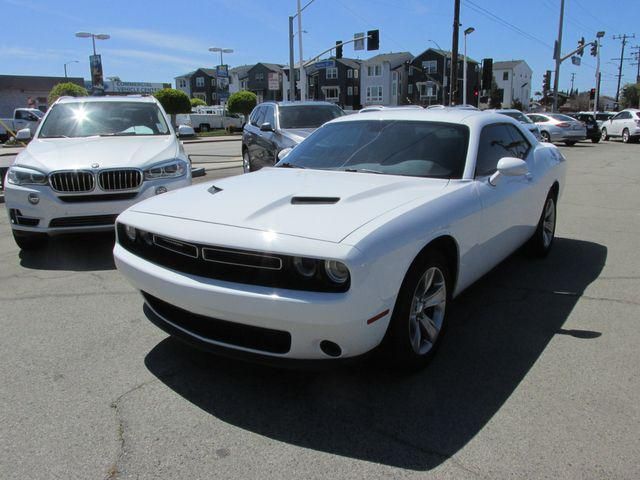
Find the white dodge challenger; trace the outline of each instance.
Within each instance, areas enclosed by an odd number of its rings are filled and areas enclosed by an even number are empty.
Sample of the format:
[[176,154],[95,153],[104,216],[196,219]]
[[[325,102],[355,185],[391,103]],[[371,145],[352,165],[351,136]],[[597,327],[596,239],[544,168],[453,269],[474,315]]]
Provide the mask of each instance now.
[[454,108],[438,110],[391,109],[350,115],[328,122],[280,160],[274,168],[182,189],[134,205],[118,217],[114,255],[118,269],[143,294],[147,318],[170,334],[218,353],[271,360],[280,359],[316,360],[355,357],[381,347],[395,363],[408,367],[422,367],[433,355],[447,323],[448,305],[459,293],[525,243],[532,253],[543,256],[549,252],[554,240],[557,202],[564,184],[566,161],[556,146],[540,142],[519,123],[503,115]]

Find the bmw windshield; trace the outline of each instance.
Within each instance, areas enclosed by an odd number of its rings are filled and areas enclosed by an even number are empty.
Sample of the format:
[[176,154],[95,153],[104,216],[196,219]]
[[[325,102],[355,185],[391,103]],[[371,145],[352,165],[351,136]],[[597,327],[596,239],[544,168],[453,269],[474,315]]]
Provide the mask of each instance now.
[[318,169],[451,179],[462,177],[464,169],[468,145],[469,131],[467,127],[459,124],[419,121],[375,120],[364,120],[328,124],[319,129],[294,149],[275,166],[282,167]]
[[62,103],[54,105],[45,120],[39,133],[39,138],[62,138],[100,136],[134,136],[169,135],[169,129],[162,113],[155,103],[129,102],[125,101],[119,102],[88,101],[84,102]]

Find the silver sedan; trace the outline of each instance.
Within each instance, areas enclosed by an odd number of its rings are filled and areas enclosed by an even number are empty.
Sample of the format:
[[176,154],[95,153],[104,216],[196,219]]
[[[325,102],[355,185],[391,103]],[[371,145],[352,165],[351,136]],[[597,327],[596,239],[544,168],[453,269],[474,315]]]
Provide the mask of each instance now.
[[536,113],[527,115],[539,128],[542,139],[546,142],[563,142],[570,147],[579,141],[587,138],[587,134],[585,125],[573,118],[566,115],[555,113]]

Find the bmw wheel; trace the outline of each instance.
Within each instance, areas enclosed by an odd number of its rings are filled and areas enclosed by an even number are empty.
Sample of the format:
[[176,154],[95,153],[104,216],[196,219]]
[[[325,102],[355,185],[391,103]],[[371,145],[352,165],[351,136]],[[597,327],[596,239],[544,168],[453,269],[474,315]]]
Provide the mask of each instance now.
[[609,135],[608,137],[606,128],[602,128],[601,133],[601,140],[604,141],[608,141],[609,139]]
[[625,128],[622,133],[622,139],[623,143],[629,143],[630,139],[630,137],[628,129]]
[[432,251],[418,257],[407,273],[400,289],[385,341],[393,363],[406,368],[420,368],[426,365],[433,356],[442,336],[446,323],[447,305],[450,299],[450,277],[445,259],[438,251]]
[[243,171],[244,173],[248,173],[252,171],[251,160],[247,149],[243,153]]

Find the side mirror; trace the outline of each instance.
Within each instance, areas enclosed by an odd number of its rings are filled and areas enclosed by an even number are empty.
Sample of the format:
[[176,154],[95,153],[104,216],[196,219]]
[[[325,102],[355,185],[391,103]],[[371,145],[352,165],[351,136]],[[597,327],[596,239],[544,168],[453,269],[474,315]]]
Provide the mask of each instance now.
[[279,161],[281,161],[283,159],[291,152],[292,148],[290,147],[280,150],[277,156],[278,160]]
[[23,128],[25,129],[18,130],[16,134],[16,138],[17,140],[26,141],[31,140],[32,136],[31,131],[29,128]]
[[177,134],[178,138],[190,138],[195,136],[195,132],[193,128],[193,127],[186,125],[179,125],[178,128]]
[[263,131],[268,132],[272,132],[274,131],[273,127],[269,122],[265,122],[260,125],[260,130]]
[[489,179],[489,183],[494,186],[496,185],[501,176],[522,176],[528,174],[528,168],[526,162],[520,158],[512,157],[505,157],[500,159],[497,165],[497,170]]

